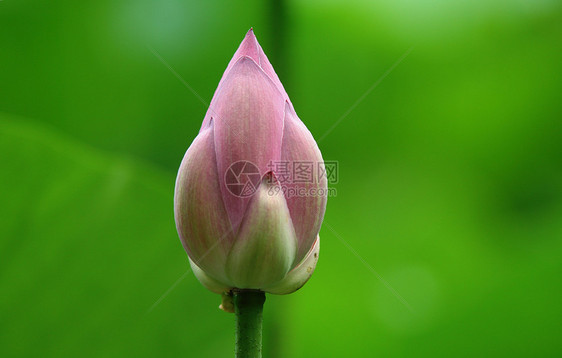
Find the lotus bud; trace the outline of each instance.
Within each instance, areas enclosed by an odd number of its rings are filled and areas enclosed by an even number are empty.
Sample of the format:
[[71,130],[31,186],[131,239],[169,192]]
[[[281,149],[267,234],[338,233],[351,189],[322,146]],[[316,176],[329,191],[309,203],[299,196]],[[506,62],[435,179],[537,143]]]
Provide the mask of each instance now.
[[[319,232],[326,206],[327,178],[322,174],[323,160],[318,147],[311,134],[296,114],[287,94],[251,29],[227,67],[210,104],[199,133],[187,151],[181,163],[176,180],[174,203],[176,227],[195,275],[206,288],[224,296],[223,307],[228,310],[230,291],[238,289],[255,289],[276,294],[288,294],[301,288],[314,272],[319,252]],[[311,166],[312,174],[308,180],[297,180],[294,167],[303,163]]]

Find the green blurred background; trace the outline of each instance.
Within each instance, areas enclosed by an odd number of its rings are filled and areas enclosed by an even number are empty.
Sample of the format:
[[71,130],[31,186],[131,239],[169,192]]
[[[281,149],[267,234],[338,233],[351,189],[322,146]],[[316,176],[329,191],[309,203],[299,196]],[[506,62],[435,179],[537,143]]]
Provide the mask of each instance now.
[[554,356],[562,354],[562,8],[556,0],[431,1],[427,0],[242,2],[160,0],[120,1],[0,1],[0,323],[0,355],[44,357],[232,357],[234,317],[217,309],[220,297],[205,290],[192,275],[175,230],[172,205],[175,174],[181,158],[198,131],[207,108],[159,58],[157,54],[205,100],[209,101],[228,62],[251,25],[286,87],[298,113],[318,141],[325,160],[339,160],[337,196],[329,199],[322,237],[321,259],[312,280],[301,290],[289,296],[268,296],[265,311],[264,351],[265,357],[403,357]]

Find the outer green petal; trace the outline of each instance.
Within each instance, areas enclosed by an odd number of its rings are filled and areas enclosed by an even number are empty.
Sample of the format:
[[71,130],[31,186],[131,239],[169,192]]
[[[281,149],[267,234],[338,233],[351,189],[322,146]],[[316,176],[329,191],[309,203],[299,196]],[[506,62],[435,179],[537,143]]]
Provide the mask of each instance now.
[[266,175],[251,200],[238,234],[227,260],[226,273],[229,279],[237,288],[246,289],[259,289],[272,284],[283,279],[292,267],[296,254],[296,238],[287,206],[283,194],[279,185],[273,183],[273,179],[270,175]]
[[300,264],[287,274],[287,276],[281,281],[271,286],[264,288],[264,291],[275,294],[289,294],[294,292],[301,288],[309,279],[314,271],[319,257],[320,242],[319,235],[313,247],[304,260]]
[[232,288],[227,285],[222,283],[208,275],[203,271],[189,258],[190,265],[192,269],[194,274],[203,286],[209,290],[218,294],[222,294],[231,290]]

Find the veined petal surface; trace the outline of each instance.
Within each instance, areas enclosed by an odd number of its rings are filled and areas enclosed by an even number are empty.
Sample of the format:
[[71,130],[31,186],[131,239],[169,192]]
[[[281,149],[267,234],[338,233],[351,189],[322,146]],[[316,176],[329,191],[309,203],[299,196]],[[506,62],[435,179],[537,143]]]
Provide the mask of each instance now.
[[174,206],[176,227],[181,241],[190,258],[203,270],[218,279],[226,281],[224,266],[228,252],[232,244],[234,236],[223,201],[220,188],[220,180],[217,170],[214,146],[214,136],[213,125],[199,133],[185,154],[179,169],[175,187]]
[[273,176],[268,174],[264,178],[257,191],[252,198],[235,242],[227,259],[226,270],[231,282],[238,288],[247,289],[260,289],[264,286],[268,286],[283,279],[292,267],[296,256],[296,238],[287,206],[280,187]]
[[250,57],[241,57],[232,67],[220,87],[214,112],[217,116],[214,120],[215,135],[214,139],[218,170],[222,195],[233,229],[237,233],[250,198],[235,195],[227,189],[224,177],[230,166],[241,161],[248,161],[257,167],[262,175],[266,173],[271,162],[279,161],[281,156],[281,146],[283,134],[283,124],[284,100],[274,84],[258,65]]
[[[327,178],[322,172],[324,165],[320,151],[310,132],[297,116],[288,102],[285,109],[284,126],[284,133],[282,149],[282,161],[290,163],[292,170],[290,178],[285,185],[288,193],[293,193],[286,198],[295,230],[298,240],[298,247],[297,262],[303,259],[315,242],[318,233],[324,216],[327,199]],[[298,166],[304,171],[299,176]]]

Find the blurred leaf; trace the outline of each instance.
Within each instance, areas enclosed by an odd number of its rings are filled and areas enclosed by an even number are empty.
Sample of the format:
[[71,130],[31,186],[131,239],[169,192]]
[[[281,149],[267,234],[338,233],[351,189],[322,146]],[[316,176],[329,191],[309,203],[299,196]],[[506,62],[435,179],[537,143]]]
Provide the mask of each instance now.
[[[17,118],[8,118],[3,114],[0,118],[0,146],[3,174],[0,178],[0,186],[4,189],[0,217],[0,253],[0,355],[61,356],[156,356],[162,354],[204,356],[210,351],[223,355],[231,351],[230,329],[220,330],[216,322],[231,325],[231,317],[217,310],[219,298],[203,289],[192,276],[183,250],[175,232],[172,205],[174,175],[126,158],[120,158],[96,151],[55,134],[45,127]],[[189,275],[149,313],[150,308],[186,270]],[[201,340],[225,343],[219,348],[197,344]],[[206,318],[217,316],[213,321]]]
[[[201,287],[192,276],[173,226],[172,199],[175,171],[187,147],[197,133],[206,108],[147,48],[154,49],[208,102],[227,63],[248,28],[252,25],[303,121],[318,140],[347,112],[346,116],[319,144],[325,160],[339,160],[340,178],[336,197],[329,198],[325,221],[361,256],[360,260],[326,227],[321,231],[322,249],[316,273],[303,289],[289,296],[268,296],[265,311],[264,353],[269,357],[474,356],[560,356],[562,309],[558,303],[562,288],[562,62],[562,3],[551,0],[480,0],[457,2],[438,0],[294,0],[276,3],[284,12],[274,11],[271,2],[150,0],[38,1],[0,1],[0,109],[29,119],[0,114],[0,198],[0,356],[232,356],[234,318],[217,310],[218,298]],[[413,45],[413,51],[349,112],[349,108]],[[388,282],[417,312],[412,315],[364,262]],[[187,275],[152,310],[147,312],[186,271]]]

